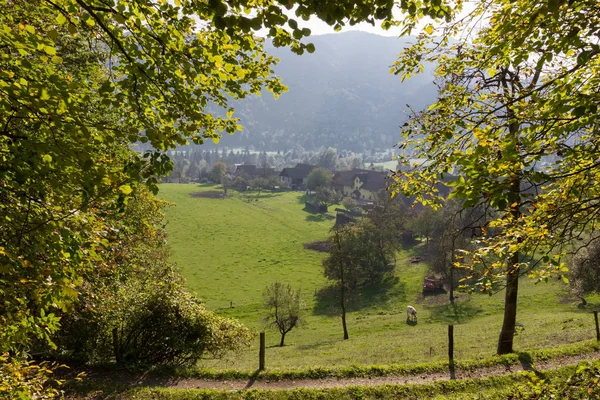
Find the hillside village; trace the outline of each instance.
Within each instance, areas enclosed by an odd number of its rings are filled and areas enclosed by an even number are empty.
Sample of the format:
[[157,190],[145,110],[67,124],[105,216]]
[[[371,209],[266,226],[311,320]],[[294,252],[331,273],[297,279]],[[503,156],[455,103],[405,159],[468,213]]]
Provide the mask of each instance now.
[[[365,204],[374,202],[387,188],[390,172],[362,169],[352,169],[341,171],[329,171],[333,173],[328,186],[340,196],[351,198]],[[246,183],[257,178],[266,178],[272,184],[277,182],[275,178],[279,177],[279,184],[268,188],[277,189],[281,188],[299,191],[307,191],[307,178],[313,170],[320,167],[315,165],[299,163],[293,167],[285,168],[279,172],[270,168],[259,168],[255,165],[235,165],[235,171],[230,176],[234,181],[237,187],[241,189],[247,189],[251,187]]]

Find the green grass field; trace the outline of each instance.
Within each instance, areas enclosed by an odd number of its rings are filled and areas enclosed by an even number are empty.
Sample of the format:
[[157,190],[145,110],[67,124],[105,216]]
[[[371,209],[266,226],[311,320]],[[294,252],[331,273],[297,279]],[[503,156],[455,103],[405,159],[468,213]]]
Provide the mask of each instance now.
[[[407,363],[438,361],[446,358],[447,324],[455,324],[455,356],[457,360],[488,357],[494,354],[502,320],[503,291],[493,296],[460,294],[454,308],[449,304],[446,295],[422,297],[421,292],[422,279],[426,274],[426,264],[412,264],[408,261],[412,253],[424,250],[422,245],[399,254],[395,277],[382,288],[361,294],[357,307],[348,315],[349,340],[343,341],[340,318],[331,314],[329,304],[316,298],[315,293],[328,285],[320,270],[324,254],[304,249],[302,244],[326,238],[335,220],[305,212],[302,194],[295,192],[264,194],[250,203],[237,195],[223,199],[193,197],[193,193],[220,190],[216,187],[181,184],[165,184],[160,186],[160,197],[176,204],[167,209],[167,229],[173,256],[187,280],[188,289],[206,302],[208,307],[222,315],[236,318],[257,331],[263,328],[262,290],[270,283],[280,279],[302,289],[308,309],[306,325],[287,334],[285,348],[276,347],[279,341],[278,332],[267,330],[267,368],[290,369],[312,366]],[[564,284],[557,282],[535,284],[527,279],[522,279],[517,320],[525,327],[516,335],[515,348],[524,351],[554,346],[594,338],[593,316],[587,311],[577,309],[574,301],[566,298]],[[253,347],[222,360],[201,362],[203,367],[251,370],[257,367],[258,342]],[[413,326],[406,324],[405,308],[410,303],[419,310],[419,323]]]

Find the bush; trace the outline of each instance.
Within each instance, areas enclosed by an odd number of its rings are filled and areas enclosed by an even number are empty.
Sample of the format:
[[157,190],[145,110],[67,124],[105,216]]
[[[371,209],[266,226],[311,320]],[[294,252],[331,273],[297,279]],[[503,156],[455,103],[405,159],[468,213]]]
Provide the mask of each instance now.
[[38,364],[10,357],[5,354],[0,356],[0,398],[5,399],[38,399],[40,400],[57,398],[61,392],[55,386],[62,382],[50,378],[52,371],[52,365],[45,363]]
[[529,380],[527,384],[518,386],[513,395],[512,399],[533,400],[570,399],[600,399],[600,368],[598,363],[594,363],[586,361],[579,364],[574,372],[565,380],[560,377],[556,379],[548,379],[533,372],[527,372],[525,373]]
[[249,330],[236,321],[220,317],[210,312],[195,298],[184,290],[182,281],[178,274],[169,267],[165,267],[161,274],[153,274],[142,279],[131,279],[118,287],[115,293],[102,298],[93,314],[83,303],[80,310],[69,317],[63,324],[61,336],[57,341],[60,348],[69,350],[70,354],[84,361],[110,361],[114,360],[131,363],[174,365],[183,365],[192,364],[202,357],[220,357],[227,351],[237,349],[241,346],[249,344],[252,336]]

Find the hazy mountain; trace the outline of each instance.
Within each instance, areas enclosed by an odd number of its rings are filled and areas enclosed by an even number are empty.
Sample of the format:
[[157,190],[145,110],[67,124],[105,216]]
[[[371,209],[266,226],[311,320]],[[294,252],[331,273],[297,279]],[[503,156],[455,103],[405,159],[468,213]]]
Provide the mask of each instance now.
[[391,75],[389,71],[398,54],[412,39],[387,37],[361,32],[346,33],[317,36],[310,38],[317,48],[313,54],[296,55],[288,49],[278,49],[267,45],[267,50],[281,60],[274,70],[290,90],[276,100],[269,94],[241,101],[236,104],[236,115],[242,119],[244,130],[231,137],[224,137],[220,144],[233,147],[252,145],[258,150],[280,150],[289,149],[299,144],[307,150],[317,149],[322,146],[361,152],[378,149],[389,149],[399,140],[398,127],[405,119],[406,103],[416,108],[421,108],[435,99],[436,92],[431,71],[402,83],[398,76]]

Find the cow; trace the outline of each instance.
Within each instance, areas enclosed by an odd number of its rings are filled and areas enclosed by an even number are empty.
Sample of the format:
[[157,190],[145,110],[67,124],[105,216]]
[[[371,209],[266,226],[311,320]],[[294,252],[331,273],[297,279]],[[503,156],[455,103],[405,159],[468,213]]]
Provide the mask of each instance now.
[[407,306],[407,322],[412,321],[418,322],[417,321],[417,313],[416,309],[412,306],[408,305],[410,306]]

